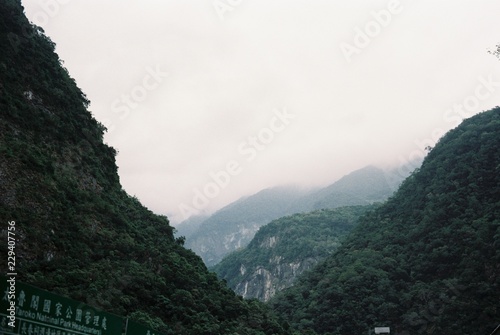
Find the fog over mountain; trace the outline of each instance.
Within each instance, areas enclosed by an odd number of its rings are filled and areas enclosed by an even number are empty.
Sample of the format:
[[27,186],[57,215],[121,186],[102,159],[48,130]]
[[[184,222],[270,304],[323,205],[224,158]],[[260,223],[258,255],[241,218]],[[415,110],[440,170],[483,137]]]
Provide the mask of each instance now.
[[[377,2],[348,4],[313,2],[249,2],[221,0],[206,3],[107,1],[32,0],[27,14],[20,0],[0,0],[0,211],[6,225],[0,229],[3,273],[9,275],[0,307],[0,334],[106,333],[183,335],[200,334],[290,335],[393,334],[497,334],[500,326],[500,106],[487,109],[483,105],[498,105],[500,45],[494,16],[500,5],[441,2]],[[178,229],[169,223],[190,216]],[[490,42],[496,52],[477,51]],[[63,59],[55,52],[58,43]]]
[[226,255],[245,246],[251,241],[258,229],[271,221],[291,214],[329,208],[330,209],[344,206],[365,205],[386,201],[409,174],[403,174],[405,169],[410,169],[413,165],[420,166],[420,162],[415,162],[397,169],[385,171],[372,166],[368,166],[350,173],[332,184],[320,189],[307,190],[290,186],[265,189],[251,196],[242,198],[222,208],[209,217],[193,216],[177,226],[177,236],[183,236],[186,240],[186,247],[192,250],[202,258],[206,265],[210,267],[216,264]]
[[[366,165],[393,166],[424,156],[426,146],[432,146],[444,132],[458,125],[462,119],[496,106],[500,77],[498,61],[486,52],[498,43],[500,3],[491,1],[355,1],[231,1],[221,0],[200,2],[172,1],[89,0],[53,1],[23,0],[26,15],[57,43],[56,49],[69,72],[91,101],[90,109],[97,120],[106,125],[105,141],[118,150],[117,161],[121,181],[128,193],[134,194],[154,212],[167,215],[174,224],[193,214],[210,213],[239,198],[269,187],[293,183],[309,186],[325,186],[354,170]],[[195,204],[197,194],[202,194],[206,200]]]

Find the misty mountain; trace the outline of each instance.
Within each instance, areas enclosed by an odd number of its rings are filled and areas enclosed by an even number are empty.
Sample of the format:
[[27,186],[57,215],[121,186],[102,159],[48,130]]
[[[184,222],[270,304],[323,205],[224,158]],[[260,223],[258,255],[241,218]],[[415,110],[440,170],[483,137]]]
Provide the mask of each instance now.
[[[295,187],[277,187],[261,191],[254,195],[242,198],[226,206],[201,223],[196,231],[191,235],[186,235],[186,246],[194,251],[201,256],[207,266],[215,265],[228,253],[243,247],[247,245],[261,226],[276,218],[284,216],[288,214],[292,211],[291,204],[306,194],[305,191]],[[183,223],[179,227],[179,231],[182,231]]]
[[[7,222],[15,222],[15,265],[17,280],[85,303],[93,307],[136,321],[164,334],[290,334],[262,304],[256,301],[249,302],[238,297],[209,271],[198,256],[182,246],[182,239],[176,239],[167,218],[152,213],[135,198],[128,195],[120,185],[115,160],[116,150],[103,143],[105,127],[96,120],[87,109],[89,102],[70,76],[55,52],[55,45],[40,28],[32,25],[25,16],[19,0],[0,0],[0,175],[0,215],[3,224],[0,229],[1,271],[7,274]],[[13,333],[2,323],[0,333]],[[22,331],[31,334],[32,326]]]
[[[368,166],[350,173],[334,183],[328,186],[301,198],[292,206],[302,212],[325,208],[333,208],[347,206],[369,204],[386,200],[396,189],[389,182],[387,177],[389,172],[373,166]],[[407,175],[402,175],[399,180],[401,182]]]
[[489,334],[498,324],[500,314],[500,178],[500,107],[471,117],[445,135],[430,152],[419,169],[406,179],[395,194],[384,204],[365,215],[337,251],[299,279],[294,286],[277,294],[271,301],[274,310],[295,329],[308,334],[361,334],[378,326],[391,327],[391,333],[402,334]]
[[318,190],[308,191],[295,187],[280,187],[264,190],[251,196],[243,198],[221,209],[204,221],[195,225],[199,228],[194,228],[194,223],[188,222],[179,224],[177,236],[182,236],[181,232],[186,233],[186,246],[202,257],[207,266],[212,266],[218,263],[225,255],[247,245],[260,227],[275,219],[296,213],[312,211],[318,209],[331,209],[344,206],[365,205],[385,201],[394,191],[394,182],[401,181],[407,176],[398,172],[386,171],[376,167],[369,166],[350,173],[329,186]]
[[193,215],[175,227],[175,235],[178,236],[183,236],[185,237],[193,235],[199,228],[203,222],[209,218],[209,215]]
[[267,301],[278,292],[293,285],[296,278],[306,271],[310,269],[320,261],[334,252],[348,233],[355,227],[360,216],[374,207],[373,205],[345,207],[333,209],[322,209],[307,213],[296,214],[277,219],[261,227],[247,247],[232,253],[227,256],[213,268],[220,278],[224,279],[233,290],[244,298],[255,298],[263,301]]

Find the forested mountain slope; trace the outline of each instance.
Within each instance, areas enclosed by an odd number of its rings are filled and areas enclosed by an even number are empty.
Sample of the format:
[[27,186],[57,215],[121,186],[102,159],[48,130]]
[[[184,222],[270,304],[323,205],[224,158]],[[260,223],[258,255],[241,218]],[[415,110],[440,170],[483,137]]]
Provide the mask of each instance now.
[[[393,194],[398,185],[391,185],[386,177],[387,172],[379,168],[372,166],[366,166],[366,167],[356,170],[343,177],[334,183],[317,191],[311,193],[301,198],[293,205],[297,212],[304,212],[326,208],[335,208],[344,206],[365,205],[384,201]],[[403,180],[405,176],[393,173],[392,178],[396,183]]]
[[191,236],[198,231],[199,228],[202,223],[210,217],[207,215],[199,214],[201,215],[194,215],[183,221],[180,224],[176,225],[175,236],[187,238],[187,237]]
[[305,276],[293,287],[277,295],[272,302],[272,307],[294,327],[323,334],[365,333],[377,326],[391,327],[391,334],[489,334],[500,321],[500,109],[499,107],[466,120],[459,126],[446,134],[425,159],[421,168],[404,181],[398,192],[382,206],[365,216],[336,253],[328,258]]
[[[182,246],[182,240],[176,240],[168,220],[149,211],[134,198],[127,195],[121,187],[115,163],[115,150],[102,143],[104,127],[87,112],[88,101],[62,66],[54,50],[54,45],[41,29],[30,25],[18,0],[0,0],[0,195],[1,239],[7,241],[7,221],[15,221],[17,241],[16,248],[16,269],[19,280],[72,298],[121,316],[128,316],[166,334],[279,334],[286,333],[262,304],[255,301],[243,301],[208,271],[200,258]],[[6,274],[6,257],[1,257],[0,269]],[[1,252],[7,256],[7,243],[1,243]]]
[[189,221],[179,226],[179,236],[186,235],[186,245],[202,257],[207,266],[212,266],[216,264],[227,254],[247,245],[260,227],[275,219],[296,213],[305,212],[326,208],[330,209],[344,206],[365,205],[386,200],[394,191],[394,183],[402,181],[405,176],[398,173],[392,173],[390,181],[383,170],[372,166],[368,166],[350,173],[328,186],[318,190],[306,191],[297,187],[277,187],[264,190],[230,204],[212,215],[201,223]]
[[293,285],[295,279],[305,271],[310,269],[321,260],[334,252],[348,233],[354,228],[359,217],[374,206],[353,206],[334,209],[317,210],[312,212],[292,215],[275,220],[260,228],[248,246],[241,250],[231,253],[213,268],[220,278],[225,279],[230,287],[238,294],[247,299],[254,298],[264,301],[269,300],[275,293]]
[[186,247],[190,248],[201,256],[207,266],[212,266],[219,262],[225,255],[231,252],[247,245],[260,227],[274,219],[290,214],[291,209],[289,205],[305,194],[305,191],[294,187],[277,187],[263,190],[251,196],[240,199],[226,206],[212,215],[200,224],[197,230],[186,238]]

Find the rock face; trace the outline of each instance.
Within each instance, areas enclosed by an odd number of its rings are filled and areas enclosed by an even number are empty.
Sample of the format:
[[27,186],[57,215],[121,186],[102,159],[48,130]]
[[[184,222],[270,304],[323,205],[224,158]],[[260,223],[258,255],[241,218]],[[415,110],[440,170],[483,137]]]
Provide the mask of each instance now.
[[[152,213],[135,198],[127,194],[120,185],[115,160],[116,151],[102,142],[105,127],[96,120],[87,109],[89,102],[73,80],[54,51],[55,45],[40,28],[31,24],[26,17],[20,0],[0,0],[0,216],[2,220],[0,235],[3,256],[0,265],[3,275],[7,272],[7,237],[16,239],[15,249],[17,280],[81,302],[123,318],[127,317],[152,329],[152,333],[173,334],[245,334],[252,335],[291,334],[290,330],[284,330],[273,316],[259,304],[242,300],[208,271],[199,257],[182,246],[183,239],[174,239],[173,229],[165,217]],[[13,329],[6,330],[3,317],[0,334],[12,333]],[[38,334],[31,326],[22,333]],[[33,312],[38,302],[33,295]],[[55,311],[55,300],[50,311]]]
[[251,240],[260,227],[275,219],[296,213],[305,212],[326,208],[330,209],[345,206],[365,205],[385,201],[395,190],[393,183],[399,183],[406,175],[398,173],[387,179],[387,172],[372,166],[367,167],[354,171],[328,186],[319,190],[307,191],[292,187],[278,187],[264,190],[254,195],[239,200],[223,208],[202,222],[197,218],[187,220],[178,226],[179,234],[186,237],[186,246],[201,256],[207,266],[214,266],[226,255],[247,245]]
[[237,250],[247,245],[258,230],[262,224],[255,222],[253,222],[246,225],[237,225],[233,230],[228,232],[225,234],[221,234],[217,231],[213,231],[201,236],[201,234],[190,240],[187,246],[201,256],[208,267],[217,263],[225,255],[233,250]]
[[[291,213],[290,205],[307,193],[303,190],[292,187],[278,187],[264,190],[252,196],[241,199],[223,208],[201,223],[197,229],[186,236],[186,246],[201,256],[207,266],[212,266],[216,264],[226,255],[231,252],[244,247],[250,242],[260,227],[272,220]],[[189,232],[189,230],[181,228],[181,223],[179,230],[182,232]]]
[[[278,292],[293,285],[293,283],[298,276],[305,271],[310,270],[318,262],[320,258],[306,258],[301,261],[286,263],[282,263],[282,257],[279,256],[269,259],[267,269],[263,266],[258,266],[251,275],[245,277],[246,279],[237,284],[233,291],[245,298],[255,298],[266,302]],[[242,263],[240,273],[243,277],[246,271],[245,267]]]
[[229,255],[213,268],[219,276],[227,281],[229,286],[238,294],[246,298],[255,298],[263,301],[267,301],[280,291],[293,285],[297,277],[304,272],[309,270],[320,261],[335,251],[344,237],[356,224],[358,217],[374,206],[353,206],[339,208],[331,210],[318,210],[310,213],[298,214],[278,219],[261,228],[247,247]]
[[458,126],[444,135],[426,157],[420,168],[404,181],[397,191],[387,202],[360,218],[358,225],[344,241],[338,250],[300,278],[293,287],[272,299],[271,308],[294,328],[317,334],[363,334],[372,325],[391,326],[391,333],[403,334],[489,334],[498,324],[500,313],[500,127],[500,106],[465,120]]

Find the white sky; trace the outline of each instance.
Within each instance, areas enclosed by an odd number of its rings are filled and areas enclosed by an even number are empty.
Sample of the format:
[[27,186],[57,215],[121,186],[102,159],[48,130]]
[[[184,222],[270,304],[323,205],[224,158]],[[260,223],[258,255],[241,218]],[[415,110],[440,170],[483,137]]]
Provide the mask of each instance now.
[[[500,0],[469,1],[403,0],[398,1],[276,0],[142,0],[22,0],[28,19],[42,27],[57,45],[57,51],[65,65],[92,103],[90,108],[94,116],[109,128],[105,141],[118,150],[117,163],[122,184],[128,193],[136,196],[154,212],[168,215],[174,225],[186,217],[188,206],[195,210],[196,188],[207,200],[196,199],[200,211],[210,212],[240,197],[279,184],[327,185],[353,170],[369,164],[394,165],[422,153],[420,142],[432,139],[438,133],[453,128],[462,117],[454,106],[467,105],[463,110],[465,117],[500,104],[500,61],[486,52],[500,42]],[[216,188],[211,173],[228,176]],[[277,112],[292,115],[283,122],[275,116]],[[228,164],[233,175],[224,175]],[[360,31],[368,31],[370,36],[360,36]]]

